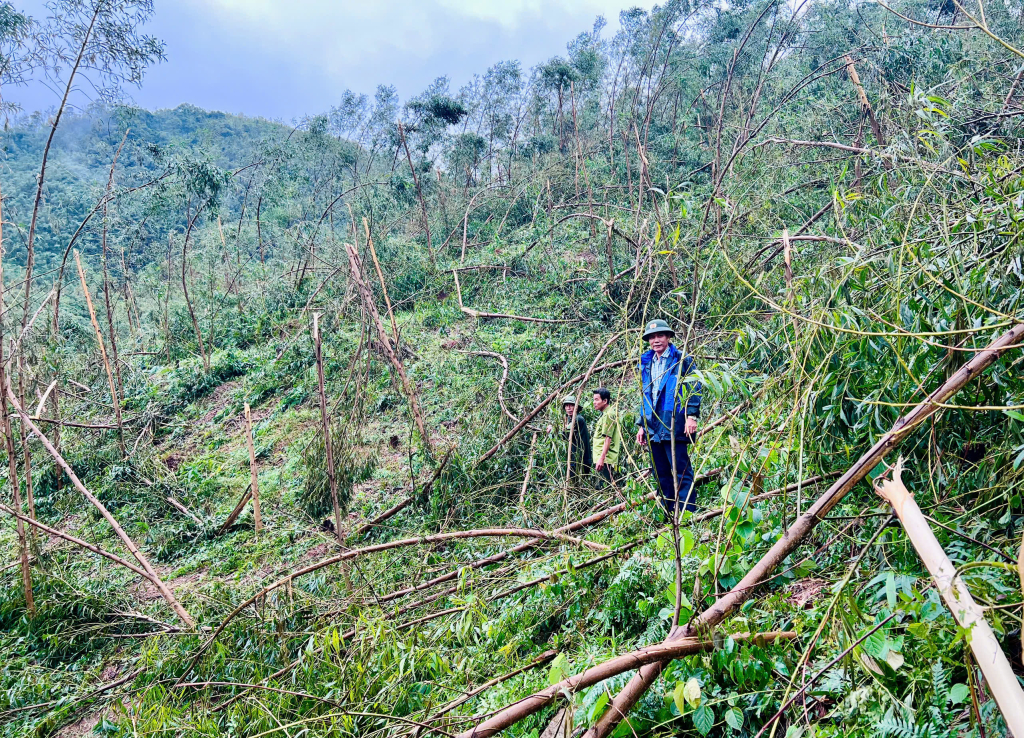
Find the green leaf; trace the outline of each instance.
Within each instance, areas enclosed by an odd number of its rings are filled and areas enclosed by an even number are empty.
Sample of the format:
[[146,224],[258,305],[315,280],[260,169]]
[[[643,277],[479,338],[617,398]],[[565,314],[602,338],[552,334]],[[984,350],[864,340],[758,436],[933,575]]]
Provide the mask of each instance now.
[[591,722],[596,721],[601,715],[610,698],[607,691],[601,694],[596,701],[590,712],[590,718]]
[[966,684],[960,683],[956,683],[950,689],[948,695],[948,700],[954,705],[962,703],[970,696],[970,688]]
[[549,685],[554,685],[561,681],[567,676],[569,669],[569,663],[564,653],[559,653],[552,662],[549,673]]
[[692,532],[688,528],[681,531],[681,555],[685,556],[693,549],[695,541]]
[[863,647],[866,652],[873,657],[879,659],[884,659],[887,652],[886,637],[884,633],[880,630],[876,630],[863,642]]
[[686,701],[690,706],[695,707],[700,706],[702,697],[700,683],[696,678],[690,678],[684,685],[683,695]]
[[714,726],[714,711],[707,705],[702,705],[694,711],[693,716],[694,726],[701,735],[708,735]]
[[897,601],[897,596],[895,578],[894,572],[890,571],[887,575],[886,580],[886,596],[888,605],[890,609],[894,609]]
[[726,711],[725,716],[725,722],[732,728],[737,731],[741,730],[744,720],[744,714],[741,709],[734,707]]
[[1024,422],[1024,414],[1018,411],[1012,410],[1004,410],[1003,412],[1010,417],[1015,420],[1022,422]]

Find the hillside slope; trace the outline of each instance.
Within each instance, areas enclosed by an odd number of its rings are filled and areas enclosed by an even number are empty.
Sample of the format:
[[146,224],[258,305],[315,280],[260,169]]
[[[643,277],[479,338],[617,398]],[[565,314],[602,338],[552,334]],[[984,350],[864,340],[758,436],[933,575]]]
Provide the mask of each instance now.
[[[1022,232],[1020,7],[972,8],[831,3],[797,8],[764,2],[629,10],[612,39],[598,25],[534,71],[505,62],[457,92],[443,79],[401,106],[386,87],[372,99],[355,95],[296,129],[184,109],[156,114],[123,110],[67,127],[49,196],[27,304],[17,232],[32,203],[31,160],[43,128],[9,130],[7,292],[11,427],[0,544],[0,735],[456,735],[497,720],[508,735],[897,736],[1010,734],[986,677],[892,510],[870,487],[898,458],[929,524],[979,604],[1021,680],[1024,399],[1021,365]],[[699,484],[697,513],[668,520],[655,499],[649,452],[634,440],[643,327],[656,317],[670,320],[704,387],[697,442],[690,448]],[[618,485],[568,475],[561,398],[574,393],[593,427],[592,390],[609,387],[626,429]],[[701,638],[622,697],[638,663],[579,688],[561,680],[675,635],[677,624]],[[883,457],[864,455],[939,387],[953,387]],[[252,501],[246,406],[251,418],[261,531]],[[10,501],[16,488],[31,535],[18,536]],[[113,170],[107,208],[79,227],[103,196]],[[556,684],[547,700],[524,699]],[[1004,336],[998,356],[983,350]]]

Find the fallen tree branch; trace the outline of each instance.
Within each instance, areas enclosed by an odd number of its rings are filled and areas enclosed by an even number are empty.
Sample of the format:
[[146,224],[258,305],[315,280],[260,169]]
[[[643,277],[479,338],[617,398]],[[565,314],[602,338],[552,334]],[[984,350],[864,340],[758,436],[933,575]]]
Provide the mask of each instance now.
[[[771,572],[795,549],[811,530],[897,445],[915,428],[939,409],[939,405],[962,388],[1024,337],[1024,323],[1015,326],[978,353],[921,403],[895,423],[892,429],[880,439],[796,521],[747,573],[736,586],[684,627],[678,626],[669,633],[666,644],[689,638],[721,622],[751,596],[753,592],[769,578]],[[644,693],[655,681],[668,661],[653,661],[640,670],[615,698],[598,723],[585,734],[585,738],[606,738]],[[515,710],[517,721],[537,710],[523,712],[519,707],[514,706],[501,712]]]
[[149,581],[154,581],[148,573],[124,559],[95,545],[69,534],[46,525],[28,516],[24,515],[5,505],[0,502],[0,511],[31,525],[48,534],[67,541],[125,567]]
[[400,379],[423,443],[429,456],[433,454],[431,441],[420,406],[415,384],[409,379],[402,362],[397,353],[397,346],[392,346],[392,342],[383,325],[372,294],[363,278],[363,267],[358,253],[353,245],[345,243],[350,266],[351,275],[361,299],[377,333],[380,342],[390,363]]
[[977,604],[952,563],[935,537],[916,502],[901,480],[902,458],[894,468],[891,480],[876,480],[875,491],[892,506],[913,546],[932,577],[945,603],[959,626],[970,632],[969,645],[1011,733],[1015,736],[1024,736],[1024,693],[991,627],[984,618],[984,610]]
[[10,402],[26,427],[36,435],[47,451],[64,471],[72,483],[101,514],[149,576],[150,580],[181,620],[190,628],[195,628],[195,622],[167,586],[160,578],[145,556],[99,499],[94,496],[84,485],[67,462],[22,408],[8,383],[5,389]]
[[[458,707],[479,694],[494,686],[545,664],[554,658],[558,652],[554,650],[548,650],[526,665],[501,676],[492,679],[447,704],[426,719],[428,723],[439,719],[452,710]],[[421,728],[417,728],[410,734],[418,737],[421,733]]]
[[273,590],[289,584],[297,578],[332,565],[371,554],[398,548],[416,545],[426,545],[454,540],[484,537],[508,537],[546,538],[560,540],[595,550],[609,550],[608,546],[568,536],[559,532],[517,528],[494,528],[459,531],[402,539],[349,550],[321,560],[291,573],[267,586],[239,605],[230,613],[198,651],[180,678],[177,683],[183,683],[200,658],[239,613]]
[[[572,694],[606,679],[648,664],[670,661],[682,656],[714,649],[715,639],[706,640],[696,637],[686,637],[673,641],[654,645],[612,658],[579,674],[567,678],[508,707],[471,729],[460,734],[457,738],[488,738],[551,703],[561,694]],[[752,635],[748,633],[730,635],[736,641],[754,640],[759,643],[770,643],[779,640],[789,640],[797,638],[797,632],[769,632]]]
[[497,359],[503,367],[502,375],[498,385],[498,398],[500,406],[504,413],[511,419],[513,423],[518,423],[518,419],[507,408],[504,396],[504,389],[509,373],[509,365],[507,359],[501,353],[486,351],[463,351],[461,350],[457,353],[476,356],[485,356]]
[[561,319],[549,319],[498,313],[483,312],[467,307],[463,304],[460,284],[457,270],[452,270],[455,281],[458,302],[461,311],[471,317],[479,319],[486,318],[519,320],[527,322],[551,324],[563,324],[575,322],[576,321]]
[[[659,529],[649,536],[643,537],[618,547],[607,553],[572,566],[572,571],[581,570],[620,556],[652,540],[666,529]],[[487,598],[488,604],[551,580],[551,576],[559,576],[570,573],[569,566],[513,586]],[[829,474],[816,476],[752,497],[748,505],[795,489],[799,486],[809,486],[825,479],[837,476],[842,472],[834,472]],[[640,500],[626,505],[617,505],[570,525],[589,524],[631,507],[656,499],[656,493],[651,493]],[[457,577],[462,567],[449,574],[419,586],[399,591],[378,599],[380,604]],[[449,615],[464,612],[468,607],[462,606],[435,612],[402,624],[398,628],[402,630]],[[393,616],[398,617],[458,590],[457,586],[399,609]],[[691,524],[714,518],[724,513],[724,508],[716,508],[693,516],[686,521]],[[269,682],[286,674],[298,665],[304,656],[300,656],[267,678],[263,682]],[[235,696],[215,707],[212,712],[219,712],[242,697],[244,693]],[[723,469],[715,469],[697,479],[695,485],[720,474]],[[468,565],[475,568],[495,561],[494,556]],[[345,641],[357,635],[354,628],[339,636]],[[508,573],[510,566],[494,572],[495,576]],[[521,547],[496,555],[504,558]]]
[[[981,350],[921,403],[897,421],[889,432],[883,436],[790,527],[761,559],[747,573],[737,585],[685,627],[673,629],[666,642],[686,637],[719,623],[745,602],[770,574],[802,541],[831,510],[894,448],[914,429],[938,410],[940,404],[955,394],[1024,337],[1024,323],[1018,324]],[[585,733],[585,738],[606,738],[644,693],[654,682],[667,662],[655,662],[641,670],[613,700],[609,709],[593,728]]]
[[[415,489],[412,494],[377,517],[358,528],[352,535],[357,537],[362,535],[389,519],[407,507],[414,502],[416,498]],[[435,471],[432,477],[421,490],[420,496],[428,496],[433,485],[439,477],[454,452],[455,448],[453,445]]]

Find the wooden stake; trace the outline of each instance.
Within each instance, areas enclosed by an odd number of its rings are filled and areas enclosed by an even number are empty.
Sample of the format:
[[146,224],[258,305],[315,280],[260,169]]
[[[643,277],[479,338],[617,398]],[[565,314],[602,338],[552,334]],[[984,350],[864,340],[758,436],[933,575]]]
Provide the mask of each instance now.
[[251,478],[251,491],[252,495],[255,530],[258,534],[263,529],[261,514],[258,484],[258,475],[253,437],[250,407],[248,402],[244,402],[244,409],[246,424],[246,433],[250,464]]
[[74,256],[81,284],[85,297],[105,368],[112,399],[118,431],[119,446],[123,457],[125,452],[121,409],[111,365],[108,359],[104,340],[96,316],[92,300],[87,285],[78,250],[74,249]]
[[970,632],[969,645],[1012,735],[1024,738],[1024,693],[999,643],[985,618],[983,609],[978,605],[934,535],[916,502],[901,480],[902,464],[901,458],[893,470],[892,479],[875,483],[875,491],[889,503],[900,520],[907,535],[934,581],[939,592],[959,626]]

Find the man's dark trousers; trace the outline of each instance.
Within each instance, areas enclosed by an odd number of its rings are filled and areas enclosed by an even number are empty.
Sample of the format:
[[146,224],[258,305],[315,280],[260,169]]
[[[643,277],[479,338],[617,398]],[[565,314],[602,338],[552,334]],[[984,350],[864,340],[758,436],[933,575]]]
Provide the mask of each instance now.
[[[661,501],[667,513],[671,516],[676,498],[673,482],[672,453],[672,441],[653,442],[649,444],[661,492]],[[675,444],[676,470],[679,492],[678,496],[680,512],[693,512],[696,508],[696,493],[693,470],[685,442],[677,440]]]

